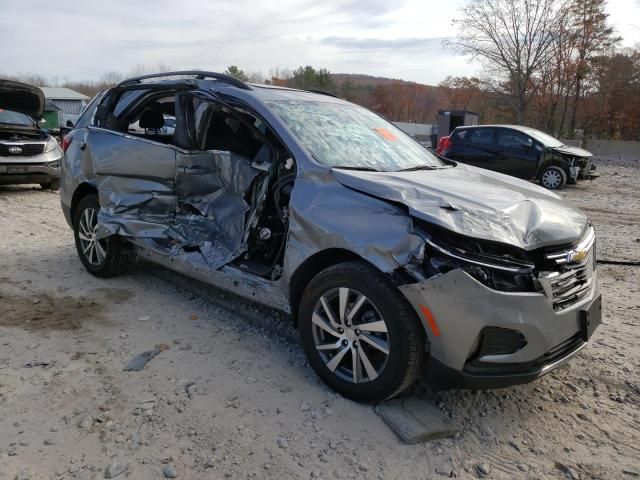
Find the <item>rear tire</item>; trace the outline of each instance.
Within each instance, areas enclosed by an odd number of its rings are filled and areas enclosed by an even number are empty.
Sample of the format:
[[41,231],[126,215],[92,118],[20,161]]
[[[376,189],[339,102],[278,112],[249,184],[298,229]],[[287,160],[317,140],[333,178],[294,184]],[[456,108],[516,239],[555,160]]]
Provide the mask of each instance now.
[[55,191],[60,189],[60,179],[56,178],[57,179],[52,179],[48,182],[40,183],[41,188]]
[[300,303],[299,326],[303,348],[313,369],[326,384],[347,398],[362,402],[381,401],[397,395],[410,386],[418,376],[424,355],[424,335],[412,307],[394,286],[373,267],[363,262],[348,262],[329,267],[314,277],[306,288]]
[[544,187],[548,189],[553,190],[559,189],[565,186],[567,182],[567,175],[565,171],[560,167],[556,165],[551,165],[544,168],[539,177],[540,184]]
[[79,257],[87,271],[97,277],[105,278],[114,276],[124,273],[129,269],[132,258],[127,245],[122,239],[116,236],[112,236],[99,240],[95,238],[98,226],[97,217],[100,207],[97,194],[91,194],[81,199],[76,208],[73,221],[75,242]]

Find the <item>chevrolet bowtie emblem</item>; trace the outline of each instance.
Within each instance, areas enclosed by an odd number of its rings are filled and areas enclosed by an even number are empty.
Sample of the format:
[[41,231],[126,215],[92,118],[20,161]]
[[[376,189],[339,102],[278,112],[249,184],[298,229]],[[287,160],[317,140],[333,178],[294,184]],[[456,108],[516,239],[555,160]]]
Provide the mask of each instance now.
[[587,250],[577,250],[579,251],[574,251],[569,253],[567,257],[567,261],[572,262],[577,262],[581,261],[586,258],[587,254]]

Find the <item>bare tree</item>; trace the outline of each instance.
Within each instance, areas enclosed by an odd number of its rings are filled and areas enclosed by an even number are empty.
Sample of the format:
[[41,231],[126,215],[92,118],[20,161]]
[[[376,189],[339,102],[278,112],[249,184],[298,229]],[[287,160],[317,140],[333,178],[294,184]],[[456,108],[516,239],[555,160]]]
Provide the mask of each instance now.
[[504,80],[503,84],[507,87],[514,99],[517,122],[523,122],[534,86],[531,79],[549,60],[553,52],[554,39],[565,20],[565,11],[562,7],[563,0],[471,0],[461,11],[461,19],[455,20],[459,33],[458,38],[452,44],[459,52],[480,60],[493,73]]
[[569,130],[572,135],[575,131],[578,105],[583,88],[583,83],[589,72],[589,63],[591,59],[610,49],[622,39],[614,33],[613,29],[608,23],[608,16],[605,12],[606,0],[572,0],[569,6],[576,47],[576,71],[573,107]]
[[259,71],[253,71],[247,73],[247,78],[249,82],[254,83],[263,83],[265,80],[264,75]]

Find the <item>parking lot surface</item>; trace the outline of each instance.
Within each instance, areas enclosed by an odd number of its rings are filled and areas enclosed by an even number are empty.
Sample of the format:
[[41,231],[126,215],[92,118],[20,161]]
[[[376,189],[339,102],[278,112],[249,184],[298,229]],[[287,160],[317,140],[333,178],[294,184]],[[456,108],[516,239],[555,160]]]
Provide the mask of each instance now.
[[[76,255],[73,236],[63,218],[57,193],[26,186],[0,188],[0,464],[0,479],[124,478],[135,479],[171,478],[198,479],[247,478],[448,478],[637,478],[640,473],[640,267],[608,264],[599,266],[604,302],[604,322],[587,348],[568,365],[528,385],[492,391],[450,391],[436,394],[419,385],[413,394],[432,400],[450,417],[460,432],[455,438],[408,446],[401,443],[369,406],[345,400],[322,385],[307,364],[300,346],[282,338],[286,327],[264,330],[244,317],[270,314],[245,302],[238,302],[233,313],[172,282],[142,263],[122,277],[102,281],[87,274]],[[598,232],[598,256],[601,260],[640,261],[640,159],[600,161],[601,178],[564,189],[560,194],[589,214]],[[160,352],[140,371],[122,371],[134,356],[155,349]]]

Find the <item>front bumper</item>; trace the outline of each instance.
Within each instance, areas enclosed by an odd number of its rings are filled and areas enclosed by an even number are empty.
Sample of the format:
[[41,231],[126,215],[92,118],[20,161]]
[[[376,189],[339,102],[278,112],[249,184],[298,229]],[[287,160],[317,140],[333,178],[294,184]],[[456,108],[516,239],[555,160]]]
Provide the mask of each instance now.
[[16,158],[12,157],[0,157],[0,185],[24,184],[37,183],[45,183],[53,179],[60,178],[62,155],[57,149],[37,156]]
[[[422,282],[401,286],[400,290],[413,306],[424,325],[429,341],[430,359],[426,376],[435,389],[458,388],[496,388],[529,382],[563,364],[580,351],[586,344],[583,336],[582,313],[599,299],[597,272],[594,272],[593,286],[590,293],[574,304],[560,311],[554,310],[552,304],[543,293],[515,293],[501,292],[490,289],[461,270],[454,270],[445,274],[430,278]],[[491,327],[518,332],[525,341],[525,345],[509,353],[478,356],[484,329]],[[426,318],[423,306],[427,308],[431,318]]]

